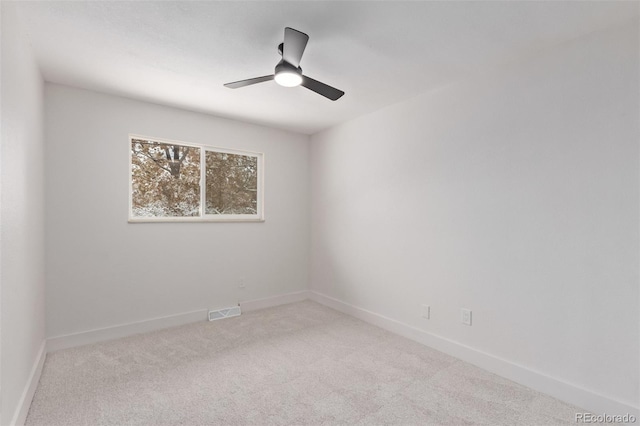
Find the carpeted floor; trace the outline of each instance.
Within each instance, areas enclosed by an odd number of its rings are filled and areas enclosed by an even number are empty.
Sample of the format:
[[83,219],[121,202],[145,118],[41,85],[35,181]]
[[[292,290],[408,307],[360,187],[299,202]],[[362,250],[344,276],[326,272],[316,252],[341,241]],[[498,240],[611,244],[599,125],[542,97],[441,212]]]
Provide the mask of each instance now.
[[431,349],[310,301],[306,301],[243,314],[239,317],[212,322],[203,322],[52,353],[47,356],[40,382],[27,418],[26,425],[262,425],[277,424],[300,425],[375,425],[379,424],[454,425],[478,424],[493,425],[531,425],[574,424],[575,413],[584,411]]

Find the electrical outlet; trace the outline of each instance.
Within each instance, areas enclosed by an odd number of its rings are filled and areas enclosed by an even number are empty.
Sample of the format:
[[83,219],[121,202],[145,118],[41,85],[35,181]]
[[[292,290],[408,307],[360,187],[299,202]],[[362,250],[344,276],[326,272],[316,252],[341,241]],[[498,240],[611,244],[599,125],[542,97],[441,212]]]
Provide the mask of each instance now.
[[421,305],[421,317],[425,319],[430,319],[430,306],[428,305]]
[[472,311],[468,309],[464,308],[461,308],[461,321],[463,324],[471,326],[472,324]]
[[245,278],[243,277],[239,279],[239,281],[238,288],[242,289],[246,289]]

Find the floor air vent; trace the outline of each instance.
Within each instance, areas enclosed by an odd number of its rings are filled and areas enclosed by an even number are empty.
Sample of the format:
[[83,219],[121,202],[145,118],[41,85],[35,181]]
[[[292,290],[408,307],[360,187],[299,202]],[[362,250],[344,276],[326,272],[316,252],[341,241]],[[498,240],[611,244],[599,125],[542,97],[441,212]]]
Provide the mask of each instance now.
[[234,306],[236,307],[224,308],[222,309],[209,311],[208,317],[210,321],[227,318],[241,315],[241,311],[240,306]]

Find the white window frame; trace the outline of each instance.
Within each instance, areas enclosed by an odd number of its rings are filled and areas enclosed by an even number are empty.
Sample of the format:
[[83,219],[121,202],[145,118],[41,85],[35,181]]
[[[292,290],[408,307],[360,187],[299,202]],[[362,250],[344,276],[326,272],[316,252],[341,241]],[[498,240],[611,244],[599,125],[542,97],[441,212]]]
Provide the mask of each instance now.
[[[128,189],[129,193],[128,223],[169,222],[264,222],[264,154],[257,152],[225,148],[209,145],[133,134],[129,134],[128,141],[129,168]],[[132,161],[131,146],[133,139],[147,140],[160,143],[200,148],[200,216],[191,216],[177,217],[173,216],[163,217],[149,217],[133,216],[133,196]],[[206,165],[205,156],[207,151],[256,157],[257,161],[257,214],[205,214],[206,194],[205,182],[206,176]]]

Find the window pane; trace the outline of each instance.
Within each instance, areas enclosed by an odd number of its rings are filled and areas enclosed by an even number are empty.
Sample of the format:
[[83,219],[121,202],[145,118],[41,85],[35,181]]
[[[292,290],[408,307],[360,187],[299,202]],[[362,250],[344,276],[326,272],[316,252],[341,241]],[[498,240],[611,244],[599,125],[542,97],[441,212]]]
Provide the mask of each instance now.
[[138,217],[172,217],[199,216],[200,200],[200,148],[136,139],[132,139],[131,146],[132,176],[132,215]]
[[251,156],[205,151],[206,169],[206,203],[205,214],[257,214],[257,194],[258,182],[257,157]]

